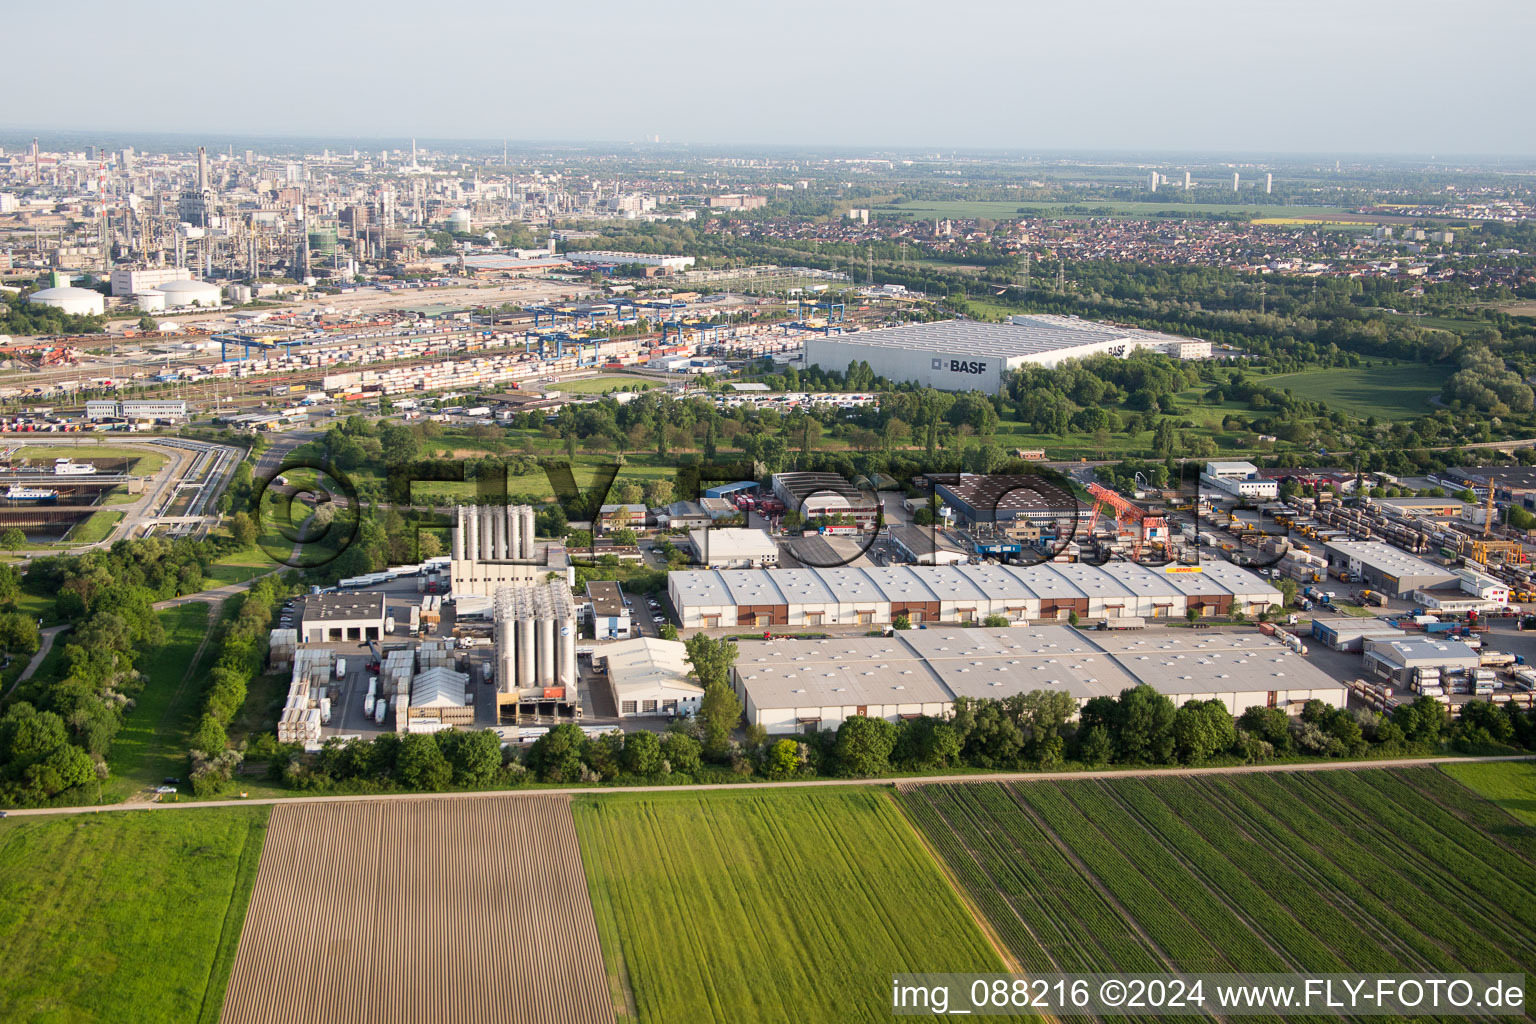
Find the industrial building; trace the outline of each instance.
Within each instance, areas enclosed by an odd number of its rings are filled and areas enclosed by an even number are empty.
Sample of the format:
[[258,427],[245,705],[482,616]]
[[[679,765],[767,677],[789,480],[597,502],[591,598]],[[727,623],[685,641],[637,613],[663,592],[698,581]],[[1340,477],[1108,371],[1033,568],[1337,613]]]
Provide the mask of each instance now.
[[385,598],[382,593],[353,592],[313,595],[303,598],[303,608],[298,617],[300,642],[315,643],[378,640],[384,636],[385,612]]
[[743,528],[710,528],[692,530],[689,535],[688,546],[697,564],[707,568],[772,568],[778,566],[779,550],[777,543],[764,530]]
[[132,296],[159,289],[162,285],[177,281],[192,281],[191,269],[184,267],[153,267],[145,269],[114,269],[109,276],[112,295],[116,297]]
[[622,718],[657,715],[691,715],[698,710],[704,692],[703,688],[689,678],[685,646],[682,642],[642,637],[602,647],[593,659],[604,665],[617,714]]
[[555,569],[536,560],[534,511],[531,506],[480,505],[455,508],[455,524],[451,532],[451,589],[454,594],[494,597],[499,587],[542,579],[550,571],[566,572],[564,565]]
[[1093,505],[1079,501],[1069,490],[1040,474],[986,475],[963,473],[951,480],[934,479],[934,493],[968,523],[1003,522],[1021,519],[1039,522],[1079,519],[1086,522],[1092,519]]
[[788,472],[773,475],[771,483],[773,493],[784,505],[786,509],[799,511],[807,519],[822,516],[838,515],[853,516],[860,528],[868,528],[880,517],[880,502],[875,492],[861,491],[840,474],[829,472]]
[[1406,596],[1416,589],[1428,588],[1454,581],[1456,577],[1453,572],[1423,560],[1387,543],[1372,541],[1332,541],[1324,544],[1330,566],[1343,569],[1351,575],[1358,575],[1366,584],[1391,596]]
[[576,657],[578,629],[575,603],[565,582],[559,581],[499,586],[494,593],[494,640],[496,695],[499,722],[510,724],[529,719],[579,718],[581,714]]
[[1180,618],[1193,608],[1198,615],[1257,614],[1282,601],[1277,589],[1253,573],[1221,560],[1198,566],[1169,565],[1158,569],[1131,562],[1113,561],[1103,565],[1049,562],[1031,566],[1017,565],[852,567],[715,571],[673,571],[668,578],[668,592],[682,628],[865,625],[889,623],[904,614],[912,624],[981,622],[990,615],[1001,615],[1015,622],[1129,617]]
[[613,267],[631,265],[653,267],[670,271],[685,270],[695,264],[697,258],[690,256],[628,253],[608,251],[580,251],[565,254],[565,258],[574,264]]
[[594,638],[627,640],[630,636],[632,623],[621,585],[614,581],[595,581],[588,581],[586,589],[587,607]]
[[1242,500],[1254,499],[1273,500],[1277,498],[1279,486],[1277,480],[1261,478],[1256,466],[1248,462],[1208,462],[1200,477],[1202,494],[1213,490],[1225,496]]
[[1409,496],[1388,498],[1376,497],[1365,499],[1366,504],[1396,511],[1406,515],[1446,519],[1463,519],[1467,504],[1458,498],[1452,497],[1440,497]]
[[1392,627],[1377,619],[1359,619],[1347,618],[1313,619],[1310,630],[1311,635],[1325,645],[1335,650],[1359,653],[1363,651],[1366,640],[1387,640],[1406,636],[1403,630]]
[[177,422],[186,420],[188,416],[187,403],[183,400],[131,400],[87,400],[85,412],[88,420],[170,421]]
[[971,554],[952,541],[945,532],[936,527],[926,527],[903,523],[890,526],[889,539],[899,555],[907,561],[921,565],[953,565],[964,564],[970,560]]
[[894,381],[911,381],[941,390],[999,392],[1010,373],[1026,365],[1054,367],[1067,360],[1104,354],[1122,357],[1140,349],[1151,349],[1184,358],[1210,357],[1210,343],[1139,329],[1125,328],[1058,315],[1025,315],[1011,317],[1008,323],[998,324],[959,320],[918,323],[841,335],[808,335],[805,344],[805,365],[841,371],[852,362],[866,361],[875,374]]
[[915,715],[948,716],[957,698],[998,699],[1039,690],[1067,692],[1081,704],[1095,697],[1114,697],[1127,688],[1148,684],[1180,705],[1190,700],[1220,699],[1234,715],[1254,706],[1283,708],[1294,713],[1310,698],[1344,706],[1346,688],[1279,643],[1258,633],[1086,634],[1064,626],[1047,625],[1022,628],[944,628],[897,632],[887,637],[849,637],[740,643],[732,680],[745,705],[748,722],[778,734],[837,728],[849,716],[881,717],[894,722]]
[[1441,640],[1428,637],[1406,637],[1402,639],[1372,640],[1365,645],[1363,662],[1367,673],[1394,685],[1407,687],[1431,677],[1437,680],[1444,674],[1472,672],[1482,665],[1479,653],[1466,644],[1453,640]]

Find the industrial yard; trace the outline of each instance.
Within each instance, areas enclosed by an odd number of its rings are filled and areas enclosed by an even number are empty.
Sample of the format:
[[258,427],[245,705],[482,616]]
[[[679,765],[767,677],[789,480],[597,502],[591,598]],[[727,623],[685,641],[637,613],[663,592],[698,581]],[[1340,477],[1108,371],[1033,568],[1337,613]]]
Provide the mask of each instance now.
[[501,799],[287,805],[274,809],[220,1020],[226,1024],[291,1021],[294,1005],[305,1005],[307,1019],[317,1023],[477,1021],[505,1017],[538,1024],[598,1024],[616,1019],[568,802],[563,797],[518,797]]

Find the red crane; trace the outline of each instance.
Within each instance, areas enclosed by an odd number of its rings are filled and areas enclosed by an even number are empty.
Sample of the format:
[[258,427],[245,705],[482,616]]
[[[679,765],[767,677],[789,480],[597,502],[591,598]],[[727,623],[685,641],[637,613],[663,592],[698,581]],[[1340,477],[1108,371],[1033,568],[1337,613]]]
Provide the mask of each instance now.
[[1168,525],[1165,518],[1132,502],[1116,492],[1097,483],[1088,483],[1087,490],[1095,498],[1093,515],[1088,526],[1088,536],[1091,541],[1094,526],[1103,506],[1107,505],[1114,510],[1117,522],[1136,524],[1138,534],[1132,560],[1139,560],[1149,530],[1162,529],[1166,532]]

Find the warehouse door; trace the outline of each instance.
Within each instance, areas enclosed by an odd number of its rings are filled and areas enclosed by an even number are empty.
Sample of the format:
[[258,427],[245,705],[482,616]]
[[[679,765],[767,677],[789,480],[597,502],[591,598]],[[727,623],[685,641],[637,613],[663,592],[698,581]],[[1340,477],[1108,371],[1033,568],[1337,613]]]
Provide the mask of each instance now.
[[855,714],[860,717],[867,717],[868,713],[867,706],[857,706],[856,709]]
[[807,613],[806,618],[806,625],[819,626],[823,624],[823,613]]
[[923,611],[911,610],[907,612],[910,623],[914,625],[923,621],[924,617]]
[[1267,691],[1267,707],[1272,708],[1276,707],[1278,702],[1277,697],[1277,691]]
[[772,625],[772,618],[771,613],[754,613],[754,625],[761,627]]
[[719,626],[719,621],[720,617],[717,615],[708,615],[700,617],[704,628],[714,628]]
[[871,624],[873,620],[873,612],[861,611],[855,613],[855,618],[856,624]]

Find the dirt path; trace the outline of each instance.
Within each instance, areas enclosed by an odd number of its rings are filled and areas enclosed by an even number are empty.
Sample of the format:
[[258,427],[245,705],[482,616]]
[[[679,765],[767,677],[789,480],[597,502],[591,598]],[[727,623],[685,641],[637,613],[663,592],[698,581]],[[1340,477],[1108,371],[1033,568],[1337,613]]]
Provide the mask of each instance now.
[[[979,774],[893,779],[836,779],[807,781],[606,787],[577,787],[437,793],[409,793],[279,797],[248,800],[226,800],[146,805],[156,810],[194,809],[204,807],[413,800],[441,800],[588,795],[598,797],[631,793],[661,793],[690,791],[867,786],[1034,782],[1043,783],[1081,779],[1108,779],[1150,777],[1172,777],[1375,769],[1468,763],[1536,760],[1536,754],[1483,757],[1427,757],[1280,765],[1253,765],[1222,767],[1149,769]],[[84,807],[37,808],[9,810],[9,816],[36,816],[110,812],[125,809],[121,804]]]
[[72,627],[68,624],[43,629],[40,634],[40,646],[26,667],[7,691],[4,696],[8,697],[20,683],[29,679],[34,675],[51,650],[57,636]]

